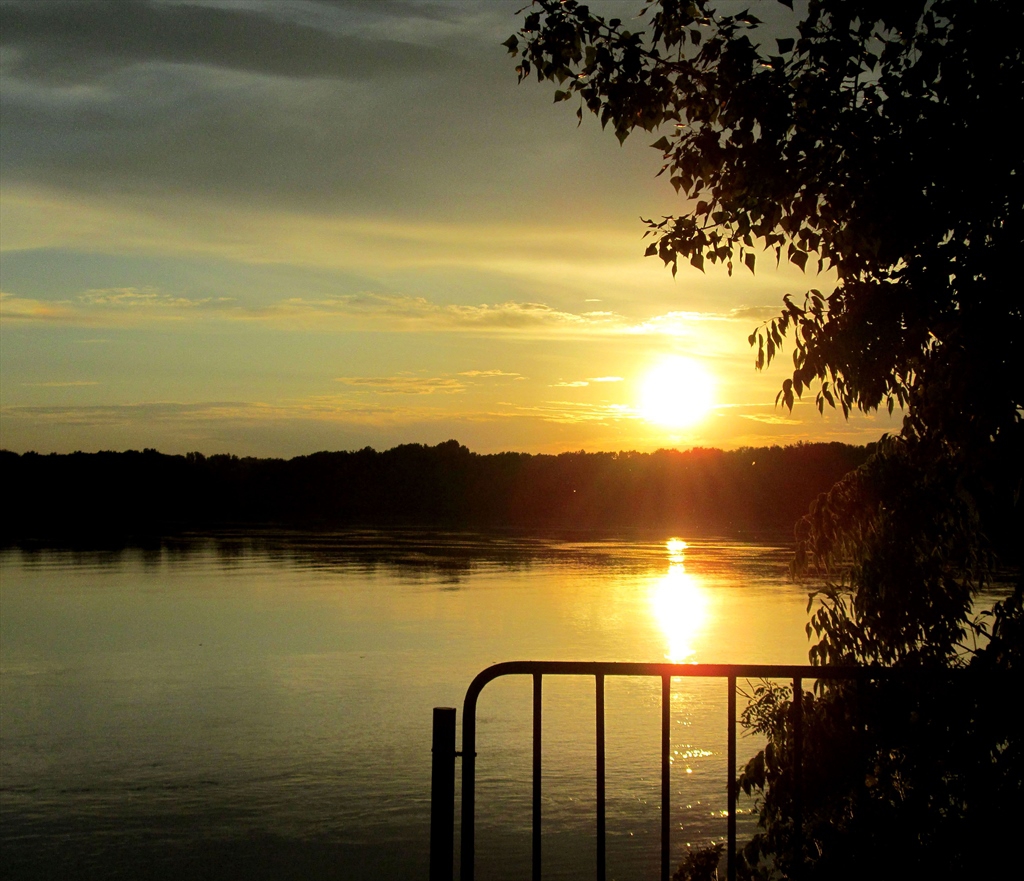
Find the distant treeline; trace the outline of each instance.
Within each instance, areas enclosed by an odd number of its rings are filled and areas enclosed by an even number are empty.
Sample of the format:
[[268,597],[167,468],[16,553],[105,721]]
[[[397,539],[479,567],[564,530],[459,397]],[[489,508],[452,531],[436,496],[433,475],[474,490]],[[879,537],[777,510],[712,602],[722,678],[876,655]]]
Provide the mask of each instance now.
[[475,454],[453,440],[434,446],[407,444],[385,451],[322,452],[287,460],[199,454],[165,455],[155,450],[41,455],[0,451],[4,492],[2,537],[6,541],[110,535],[162,534],[176,531],[251,526],[322,528],[353,526],[417,526],[545,530],[663,528],[692,532],[788,532],[816,496],[865,460],[871,449],[834,443],[762,448],[663,450],[652,453]]

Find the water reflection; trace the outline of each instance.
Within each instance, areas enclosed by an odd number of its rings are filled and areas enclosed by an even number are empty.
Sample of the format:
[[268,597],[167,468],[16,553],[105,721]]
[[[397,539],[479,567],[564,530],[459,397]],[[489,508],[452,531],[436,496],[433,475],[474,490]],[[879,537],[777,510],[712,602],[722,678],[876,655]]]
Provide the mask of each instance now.
[[[471,678],[493,661],[528,658],[802,663],[805,658],[805,588],[786,584],[787,551],[739,543],[658,537],[600,539],[582,534],[552,538],[407,530],[326,533],[244,532],[163,540],[159,566],[146,565],[139,549],[0,550],[0,684],[4,719],[0,731],[1,878],[209,879],[321,877],[331,865],[352,881],[428,875],[431,706],[460,706]],[[660,863],[660,683],[616,676],[607,683],[608,866],[623,881],[657,876]],[[526,676],[485,689],[479,727],[480,877],[521,878],[529,873],[531,687]],[[545,878],[572,879],[593,855],[594,683],[570,677],[544,685]],[[673,682],[672,784],[677,861],[686,842],[724,835],[724,693],[719,682]]]
[[677,537],[665,542],[669,560],[669,569],[665,576],[654,584],[651,596],[651,604],[654,615],[667,640],[666,659],[674,663],[682,663],[695,655],[695,639],[709,621],[708,597],[698,578],[685,570],[685,557],[686,543]]

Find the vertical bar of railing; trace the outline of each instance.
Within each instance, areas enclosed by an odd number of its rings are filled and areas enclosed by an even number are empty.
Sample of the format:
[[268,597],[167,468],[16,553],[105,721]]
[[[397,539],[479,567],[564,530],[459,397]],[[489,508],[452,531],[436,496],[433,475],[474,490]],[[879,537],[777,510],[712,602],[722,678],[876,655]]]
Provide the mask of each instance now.
[[533,817],[532,840],[532,873],[533,881],[540,881],[541,877],[541,784],[542,762],[542,673],[533,673]]
[[475,699],[472,705],[467,698],[463,719],[463,755],[461,800],[462,804],[461,819],[460,875],[461,881],[473,881],[475,866],[475,738]]
[[455,746],[456,709],[448,707],[434,707],[433,712],[432,741],[432,770],[429,881],[452,881],[453,873],[455,768],[456,751]]
[[604,674],[600,673],[595,675],[596,685],[595,703],[596,707],[596,773],[597,825],[597,848],[596,873],[597,881],[606,881],[606,821],[605,734],[605,705]]
[[737,801],[736,780],[736,676],[728,676],[727,723],[727,805],[728,812],[727,825],[727,881],[736,881],[736,805]]
[[670,870],[670,753],[671,677],[663,674],[662,679],[662,778],[661,811],[661,881],[669,881]]
[[794,757],[793,779],[794,791],[794,827],[798,878],[803,876],[802,783],[802,730],[803,726],[802,711],[802,680],[799,676],[793,678],[793,705]]

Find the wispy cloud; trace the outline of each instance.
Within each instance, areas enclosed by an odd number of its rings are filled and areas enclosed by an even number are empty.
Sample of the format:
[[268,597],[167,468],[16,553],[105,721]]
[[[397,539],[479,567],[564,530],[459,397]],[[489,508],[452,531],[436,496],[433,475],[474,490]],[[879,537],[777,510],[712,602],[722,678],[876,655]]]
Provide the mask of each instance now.
[[[574,313],[560,310],[543,303],[507,301],[502,303],[469,305],[436,303],[422,297],[365,292],[356,294],[312,298],[299,296],[286,298],[270,305],[246,305],[231,297],[192,298],[148,288],[91,289],[65,300],[48,301],[3,294],[0,306],[5,318],[27,321],[61,322],[73,325],[119,325],[191,318],[257,322],[283,326],[332,326],[348,329],[384,329],[400,332],[461,332],[556,335],[619,331],[624,325],[624,319],[612,313]],[[504,371],[487,371],[472,375],[505,376]]]
[[626,328],[625,332],[631,334],[663,335],[681,337],[690,336],[697,332],[698,326],[709,321],[724,321],[729,320],[730,316],[722,313],[686,311],[672,311],[660,315],[656,315],[646,320]]
[[228,68],[267,75],[302,78],[363,79],[374,77],[420,74],[451,62],[446,53],[429,46],[336,33],[336,21],[328,18],[322,29],[285,18],[289,11],[223,6],[125,3],[112,15],[103,4],[81,3],[66,5],[31,3],[6,4],[3,43],[17,50],[10,74],[50,82],[83,82],[120,68],[149,63],[165,63]]
[[191,403],[169,402],[149,402],[112,405],[78,406],[11,406],[0,409],[5,419],[28,419],[44,423],[78,425],[116,425],[131,422],[157,422],[191,420],[209,421],[231,419],[247,414],[251,416],[269,409],[266,405],[248,402],[213,402]]
[[35,382],[23,382],[19,384],[27,387],[46,388],[63,388],[78,387],[95,386],[101,384],[97,381],[76,380],[78,381],[57,381]]
[[338,377],[334,381],[361,391],[380,394],[423,395],[436,394],[456,394],[464,392],[468,386],[465,382],[449,376],[428,377],[409,374],[402,374],[388,377]]
[[[195,299],[163,293],[154,288],[127,288],[91,289],[73,298],[53,301],[22,297],[9,293],[0,293],[0,314],[7,320],[30,322],[58,323],[75,326],[113,326],[184,319],[191,313],[202,311],[205,315],[226,316],[233,302],[230,298],[211,298]],[[88,342],[105,342],[105,340],[92,340]]]
[[77,317],[75,309],[66,302],[50,302],[16,296],[10,293],[0,292],[0,316],[10,321],[53,322],[74,323]]
[[0,415],[9,428],[18,421],[53,426],[146,426],[202,424],[207,425],[292,423],[297,420],[309,420],[360,425],[392,425],[438,418],[442,413],[435,408],[387,405],[369,400],[355,402],[351,398],[332,396],[313,396],[296,400],[279,402],[239,401],[181,402],[167,401],[88,406],[11,406],[0,408]]
[[395,394],[406,395],[461,394],[477,383],[492,380],[512,380],[516,381],[525,379],[521,374],[495,369],[482,370],[474,369],[450,374],[443,374],[435,376],[426,376],[408,372],[387,376],[359,376],[337,377],[334,381],[349,387],[358,393]]
[[768,425],[794,425],[803,424],[802,421],[791,417],[776,413],[770,414],[738,414],[741,418],[757,422]]
[[338,316],[375,321],[386,321],[396,329],[424,329],[450,331],[511,332],[612,330],[622,325],[623,319],[611,313],[574,313],[556,309],[544,303],[507,301],[502,303],[470,305],[454,304],[439,304],[422,297],[368,293],[313,299],[298,297],[290,298],[256,313],[256,317],[323,317]]
[[220,306],[233,302],[232,298],[215,298],[211,297],[195,299],[163,293],[153,288],[143,288],[123,287],[121,288],[91,289],[78,296],[77,303],[87,307],[97,306],[118,309],[132,309],[189,310],[211,305]]
[[495,370],[476,370],[462,371],[457,374],[460,376],[490,378],[512,378],[518,380],[526,379],[520,373],[503,371],[494,369]]
[[551,401],[529,406],[507,404],[517,415],[528,415],[550,422],[566,424],[583,423],[596,423],[607,424],[626,420],[639,418],[636,410],[628,405],[603,403],[592,404],[564,401]]
[[744,306],[730,310],[728,316],[733,319],[740,320],[765,321],[778,317],[781,311],[781,306]]

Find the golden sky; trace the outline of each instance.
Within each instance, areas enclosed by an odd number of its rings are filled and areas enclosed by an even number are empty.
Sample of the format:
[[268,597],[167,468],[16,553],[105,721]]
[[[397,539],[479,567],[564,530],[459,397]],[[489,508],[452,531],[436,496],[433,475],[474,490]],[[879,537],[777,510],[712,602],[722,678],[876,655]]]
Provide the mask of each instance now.
[[[499,43],[516,29],[516,2],[157,2],[117,4],[14,2],[0,7],[0,447],[40,452],[154,447],[163,451],[289,456],[321,450],[458,440],[479,452],[731,447],[812,440],[870,441],[899,427],[899,417],[819,415],[809,399],[788,412],[773,406],[789,357],[762,375],[755,372],[747,334],[779,309],[783,295],[834,283],[763,259],[756,275],[681,267],[675,279],[656,259],[644,258],[641,219],[686,210],[662,178],[655,136],[633,135],[622,148],[590,118],[578,129],[572,107],[553,105],[550,86],[516,82],[514,63]],[[679,403],[663,374],[659,393],[647,386],[649,376],[668,362],[699,369],[676,381],[681,399],[707,385],[712,398],[702,404]],[[641,4],[605,3],[623,18]],[[658,418],[699,408],[702,418]]]

